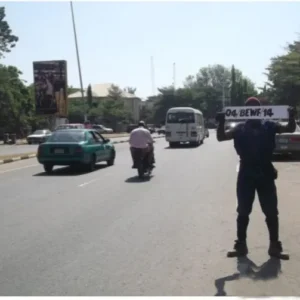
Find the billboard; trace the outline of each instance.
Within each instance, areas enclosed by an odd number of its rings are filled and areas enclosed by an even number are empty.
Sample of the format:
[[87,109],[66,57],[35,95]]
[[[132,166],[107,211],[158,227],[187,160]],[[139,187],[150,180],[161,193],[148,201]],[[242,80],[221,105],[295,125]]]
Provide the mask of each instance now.
[[57,60],[55,61],[45,61],[33,62],[34,81],[35,93],[35,101],[36,113],[39,115],[56,115],[60,117],[67,117],[68,113],[67,82],[67,62],[63,60]]

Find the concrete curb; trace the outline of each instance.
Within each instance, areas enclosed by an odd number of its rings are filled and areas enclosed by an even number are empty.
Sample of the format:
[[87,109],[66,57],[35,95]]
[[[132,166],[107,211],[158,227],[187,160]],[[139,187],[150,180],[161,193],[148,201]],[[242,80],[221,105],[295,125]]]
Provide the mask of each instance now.
[[[24,154],[24,155],[3,160],[0,160],[0,165],[8,163],[12,163],[13,162],[27,159],[36,157],[36,154],[30,154],[28,155]],[[126,143],[130,140],[121,140],[123,141],[117,141],[111,143],[114,144]],[[153,137],[153,139],[156,139],[166,137],[163,135],[161,136]]]
[[21,160],[32,158],[36,157],[36,154],[32,154],[28,155],[24,155],[16,157],[8,158],[10,159],[0,160],[0,165],[2,164],[9,163]]

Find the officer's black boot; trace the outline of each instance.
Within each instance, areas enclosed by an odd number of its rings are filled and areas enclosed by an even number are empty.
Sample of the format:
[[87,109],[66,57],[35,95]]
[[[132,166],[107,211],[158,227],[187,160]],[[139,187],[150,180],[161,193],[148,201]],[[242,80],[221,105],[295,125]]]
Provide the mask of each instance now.
[[248,249],[246,241],[242,241],[236,240],[233,249],[234,247],[234,251],[230,251],[227,253],[227,257],[242,257],[247,255],[248,253]]
[[283,251],[282,244],[280,241],[270,241],[269,249],[268,250],[268,254],[272,257],[276,257],[280,258],[280,254],[281,255]]
[[289,255],[283,253],[282,243],[279,240],[279,224],[278,217],[276,216],[274,217],[270,217],[266,218],[266,221],[269,232],[270,238],[270,243],[268,251],[268,254],[272,257],[287,260],[289,259]]
[[231,251],[227,253],[227,257],[242,257],[247,255],[248,253],[248,249],[246,241],[246,235],[247,229],[249,222],[249,217],[247,216],[243,216],[239,215],[237,218],[237,235],[238,239],[235,242],[234,247],[234,251]]

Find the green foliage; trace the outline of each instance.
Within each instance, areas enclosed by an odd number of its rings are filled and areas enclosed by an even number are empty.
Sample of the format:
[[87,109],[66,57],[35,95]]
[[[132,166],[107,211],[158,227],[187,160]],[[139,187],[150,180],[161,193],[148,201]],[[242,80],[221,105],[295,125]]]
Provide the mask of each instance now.
[[159,99],[154,108],[154,118],[155,122],[161,122],[165,118],[166,112],[170,107],[180,106],[182,107],[187,106],[196,108],[201,110],[206,118],[214,118],[217,111],[221,110],[223,97],[225,98],[225,105],[242,105],[247,97],[256,95],[257,93],[254,83],[243,75],[241,71],[235,68],[234,66],[230,69],[217,63],[217,65],[209,66],[201,68],[195,76],[189,74],[184,83],[184,87],[174,91],[173,87],[165,87],[159,89]]
[[10,131],[22,134],[22,133],[28,125],[33,112],[34,106],[32,95],[30,89],[26,87],[24,83],[20,78],[21,73],[16,67],[0,65],[0,127],[6,131]]
[[91,85],[88,85],[87,92],[87,100],[88,108],[90,111],[93,107],[93,97]]
[[133,87],[126,87],[125,90],[126,91],[130,94],[131,94],[135,95],[137,89]]
[[116,101],[122,99],[122,93],[123,93],[121,89],[116,85],[112,85],[110,89],[109,88],[109,93],[108,98],[109,98]]
[[83,123],[84,121],[84,114],[86,107],[84,103],[83,104],[81,99],[79,100],[70,100],[69,103],[69,110],[68,119],[70,123]]
[[299,106],[300,102],[300,41],[294,41],[292,44],[288,45],[286,54],[272,58],[270,66],[267,69],[267,74],[268,78],[267,89],[264,93],[265,93],[271,103],[280,104],[290,105],[295,107]]
[[6,16],[5,11],[5,7],[0,7],[0,58],[4,56],[4,53],[8,53],[11,52],[11,48],[14,48],[19,40],[17,36],[13,35],[9,25],[5,19]]
[[153,115],[153,113],[151,109],[144,105],[143,105],[140,110],[140,120],[144,120],[147,123],[152,123]]
[[[124,103],[122,97],[122,91],[117,85],[113,85],[109,91],[108,99],[94,99],[92,92],[90,84],[87,89],[88,116],[89,121],[93,123],[107,123],[111,125],[109,126],[115,127],[118,122],[123,122],[130,121],[131,116],[129,112],[124,108]],[[69,105],[69,117],[68,115],[69,122],[76,123],[82,123],[84,119],[85,104],[80,100],[70,100]]]
[[103,118],[111,120],[111,121],[115,126],[117,122],[124,122],[129,121],[130,118],[131,120],[131,116],[130,112],[128,112],[124,106],[124,104],[122,96],[123,91],[116,85],[112,85],[111,90],[110,88],[108,98],[105,102],[104,100],[102,106],[103,114],[102,112]]

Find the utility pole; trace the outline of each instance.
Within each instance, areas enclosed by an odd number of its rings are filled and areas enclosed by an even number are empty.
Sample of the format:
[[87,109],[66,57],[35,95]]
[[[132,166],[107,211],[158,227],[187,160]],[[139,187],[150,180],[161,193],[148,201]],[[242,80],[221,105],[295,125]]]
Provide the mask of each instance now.
[[[84,97],[84,92],[83,85],[81,68],[79,52],[77,37],[77,35],[75,23],[75,19],[74,15],[73,4],[71,0],[70,2],[70,6],[72,18],[73,28],[75,45],[77,58],[78,69],[80,84],[82,100],[84,104],[87,104]],[[87,106],[86,109],[84,113],[84,120],[87,121]]]
[[173,83],[174,93],[176,89],[176,64],[174,61],[173,66]]

